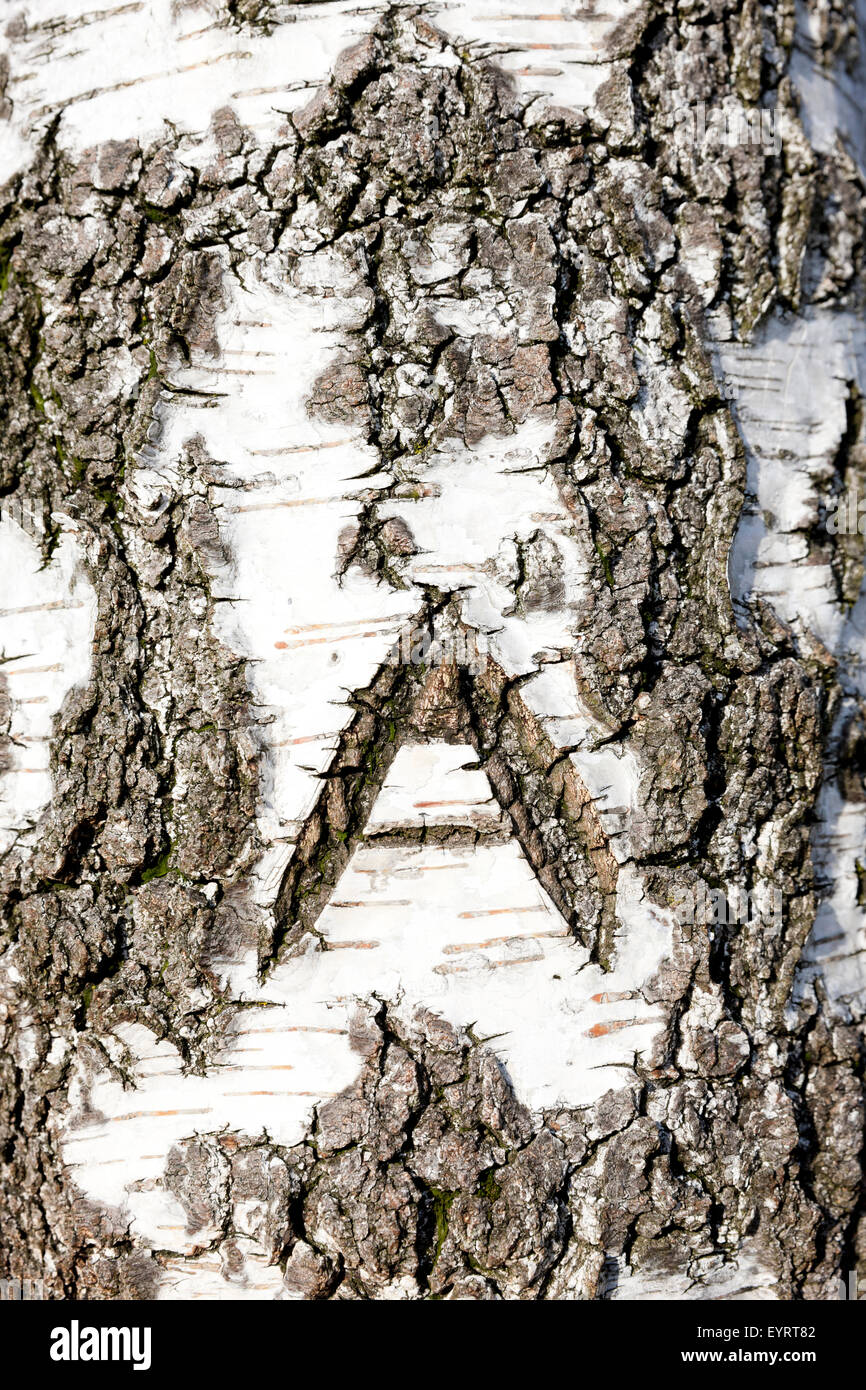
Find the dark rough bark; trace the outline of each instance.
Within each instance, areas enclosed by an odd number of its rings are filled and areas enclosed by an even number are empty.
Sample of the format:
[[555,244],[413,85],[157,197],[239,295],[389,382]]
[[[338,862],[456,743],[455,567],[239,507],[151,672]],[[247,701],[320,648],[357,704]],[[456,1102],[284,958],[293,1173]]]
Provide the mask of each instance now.
[[[219,944],[257,932],[243,889],[257,852],[258,718],[244,663],[214,636],[210,575],[224,546],[211,494],[228,470],[189,439],[175,491],[148,515],[133,503],[141,450],[156,446],[175,371],[191,353],[217,353],[225,269],[257,254],[294,272],[311,246],[326,247],[370,310],[308,402],[312,415],[362,428],[397,481],[367,503],[336,557],[402,587],[416,538],[381,510],[423,480],[424,458],[446,441],[510,435],[529,419],[556,422],[546,464],[581,534],[591,537],[589,590],[575,616],[572,662],[582,698],[645,769],[630,826],[632,859],[654,901],[669,908],[690,891],[781,892],[783,921],[691,925],[646,991],[669,1020],[654,1056],[636,1060],[638,1083],[580,1109],[530,1114],[485,1041],[389,999],[358,1015],[355,1046],[364,1064],[353,1090],[319,1108],[305,1143],[288,1151],[255,1134],[192,1137],[170,1153],[164,1183],[220,1257],[231,1298],[239,1202],[258,1202],[256,1238],[285,1272],[286,1289],[305,1298],[372,1298],[397,1285],[408,1298],[607,1298],[624,1267],[651,1285],[712,1298],[731,1259],[745,1251],[781,1299],[834,1298],[841,1269],[863,1268],[863,1014],[833,1009],[818,985],[790,1001],[817,900],[809,837],[842,688],[835,660],[807,633],[793,633],[765,604],[735,615],[725,573],[745,494],[745,452],[708,356],[704,309],[725,302],[743,339],[776,307],[796,311],[805,300],[862,305],[864,188],[851,159],[814,153],[804,135],[788,73],[794,5],[705,3],[648,6],[613,39],[620,67],[590,117],[561,109],[536,125],[497,66],[461,54],[448,68],[428,62],[446,44],[420,11],[394,10],[338,62],[330,81],[266,149],[225,109],[212,116],[217,155],[197,176],[175,167],[172,148],[109,140],[76,164],[48,134],[31,169],[2,190],[2,501],[28,507],[48,561],[59,511],[75,519],[99,604],[91,682],[66,698],[50,748],[55,791],[34,850],[4,856],[0,1273],[44,1277],[52,1297],[124,1298],[158,1291],[162,1255],[138,1247],[117,1215],[81,1199],[56,1143],[75,1055],[102,1058],[109,1029],[132,1020],[175,1042],[190,1069],[206,1069],[236,1008],[209,963]],[[275,938],[259,935],[261,969],[305,944],[363,826],[396,745],[432,736],[473,745],[522,848],[577,939],[604,965],[612,958],[617,859],[587,790],[521,699],[521,684],[490,661],[482,675],[453,671],[425,686],[411,669],[388,667],[362,692],[282,885]],[[782,149],[720,148],[710,160],[673,136],[678,108],[728,96],[776,110]],[[507,304],[511,322],[470,339],[444,329],[426,302],[435,235],[446,235],[461,296]],[[571,601],[541,532],[523,550],[513,587],[515,611],[554,610]],[[849,794],[864,800],[861,709],[839,768]],[[829,538],[844,596],[856,597],[863,566],[848,537]],[[828,61],[856,43],[856,27],[831,6],[824,39]],[[422,622],[458,621],[451,589],[428,586]],[[226,7],[240,28],[280,22],[260,0]],[[854,395],[845,470],[862,469],[862,406]],[[700,252],[717,268],[709,290],[694,278]]]

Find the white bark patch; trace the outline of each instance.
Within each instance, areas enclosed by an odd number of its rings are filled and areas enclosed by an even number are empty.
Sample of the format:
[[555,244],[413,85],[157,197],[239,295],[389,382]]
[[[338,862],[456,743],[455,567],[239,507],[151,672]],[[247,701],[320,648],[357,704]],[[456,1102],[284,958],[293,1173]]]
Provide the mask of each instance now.
[[288,1298],[279,1266],[269,1265],[265,1256],[252,1240],[239,1237],[232,1244],[241,1257],[240,1267],[233,1267],[217,1252],[210,1252],[191,1262],[169,1257],[163,1261],[164,1274],[157,1297],[161,1301],[240,1299],[253,1301],[270,1300],[284,1300]]
[[336,573],[340,533],[359,516],[365,501],[391,481],[389,474],[375,472],[378,456],[355,429],[322,424],[307,413],[306,402],[316,377],[333,361],[366,305],[343,293],[338,266],[325,254],[303,262],[305,283],[278,291],[252,277],[242,285],[227,281],[233,300],[219,328],[223,351],[219,363],[203,362],[178,374],[177,384],[208,393],[189,403],[179,396],[166,403],[161,446],[140,458],[134,486],[140,499],[171,491],[173,461],[186,438],[199,433],[213,456],[227,466],[227,487],[213,489],[215,510],[234,563],[213,577],[212,594],[219,600],[217,635],[231,649],[248,659],[262,730],[262,784],[258,826],[267,849],[255,872],[252,892],[263,913],[272,909],[298,831],[319,793],[319,776],[330,764],[338,737],[354,715],[346,697],[371,682],[401,630],[421,606],[421,594],[395,591],[353,567],[341,580]]
[[89,0],[32,0],[26,9],[27,26],[22,33],[16,25],[9,36],[13,108],[11,132],[0,159],[0,182],[28,163],[42,131],[61,113],[59,143],[75,155],[109,137],[149,142],[164,135],[169,121],[182,138],[202,139],[213,110],[231,104],[241,121],[267,141],[284,121],[284,113],[297,109],[326,78],[339,52],[369,31],[384,6],[380,0],[358,0],[294,7],[293,22],[277,26],[271,33],[240,32],[219,18],[215,5],[175,6],[172,0],[135,0],[131,3],[101,6]]
[[[573,10],[563,6],[545,10],[532,0],[440,0],[429,7],[434,24],[477,56],[491,57],[512,79],[522,98],[529,99],[532,119],[539,118],[548,105],[575,112],[591,108],[602,84],[609,80],[617,68],[610,50],[610,38],[618,25],[641,10],[644,0],[606,0],[602,7],[582,6]],[[629,133],[631,105],[626,98],[612,123],[613,138]]]
[[[791,60],[791,78],[800,97],[803,123],[810,144],[814,149],[824,152],[834,152],[840,139],[857,160],[861,171],[866,171],[866,127],[863,120],[862,96],[866,82],[866,50],[861,42],[856,63],[839,62],[829,69],[815,62],[815,45],[819,40],[821,18],[820,9],[809,10],[797,0],[797,33]],[[862,0],[854,0],[851,6],[861,33],[866,25],[866,3]]]
[[820,507],[831,499],[835,457],[845,431],[848,382],[864,379],[862,365],[866,358],[866,330],[853,316],[819,311],[800,318],[793,327],[775,316],[749,345],[719,340],[718,357],[724,377],[737,392],[735,414],[747,449],[749,498],[732,549],[730,563],[731,592],[735,603],[743,604],[754,594],[766,598],[795,631],[811,630],[833,654],[841,654],[854,635],[845,636],[846,616],[838,604],[829,565],[810,563],[808,529],[817,522]]
[[9,769],[0,779],[0,851],[4,852],[12,845],[27,846],[33,844],[33,830],[52,795],[49,754],[53,720],[69,691],[89,679],[97,602],[95,592],[80,569],[80,554],[74,531],[67,523],[50,563],[43,567],[43,556],[35,540],[10,517],[0,520],[0,550],[4,557],[4,581],[0,610],[0,670],[7,683],[11,706]]
[[[413,535],[419,551],[406,562],[406,575],[411,581],[459,591],[462,618],[468,626],[484,634],[493,657],[511,677],[536,670],[545,656],[571,653],[578,612],[587,588],[586,548],[590,538],[577,534],[574,516],[567,510],[543,464],[553,436],[553,424],[543,418],[531,419],[504,438],[487,437],[471,449],[454,439],[423,466],[423,489],[416,498],[391,502],[382,507],[379,515],[401,517]],[[547,606],[540,600],[527,615],[516,611],[514,587],[518,577],[518,546],[537,534],[545,537],[559,564],[561,596]]]
[[[849,383],[855,382],[862,394],[866,385],[866,327],[853,313],[814,309],[794,319],[773,315],[749,345],[735,343],[725,317],[715,316],[710,329],[721,375],[735,396],[734,413],[747,451],[747,500],[729,560],[729,583],[734,604],[745,604],[753,596],[765,597],[796,633],[813,633],[839,661],[842,687],[852,693],[866,694],[866,585],[848,613],[838,603],[830,567],[811,561],[806,533],[830,498],[835,458],[845,431]],[[803,956],[798,989],[817,971],[822,974],[830,999],[841,1005],[866,993],[866,912],[857,902],[857,867],[866,839],[866,806],[842,797],[830,766],[817,803],[813,850],[819,881],[828,886]],[[841,138],[864,169],[866,154],[857,80],[864,70],[862,51],[857,72],[821,69],[813,58],[807,11],[798,5],[798,34],[791,66],[808,138],[815,149],[832,152]],[[860,21],[866,18],[864,0],[856,0]]]
[[[830,565],[813,561],[809,533],[823,509],[833,512],[835,460],[846,428],[846,404],[850,382],[866,386],[866,329],[853,315],[814,310],[793,324],[774,316],[748,346],[722,340],[716,346],[723,376],[736,390],[735,414],[747,451],[747,500],[731,552],[729,573],[732,597],[741,608],[754,596],[764,597],[799,636],[814,635],[839,662],[842,686],[852,693],[866,693],[866,587],[850,611],[840,606]],[[802,962],[800,989],[816,971],[822,973],[829,997],[840,1006],[866,994],[866,914],[858,902],[858,866],[866,839],[866,806],[842,797],[831,766],[818,799],[813,851],[819,882],[827,887]]]
[[[370,818],[371,838],[359,845],[318,924],[327,947],[282,963],[235,1020],[224,1051],[207,1076],[184,1075],[176,1048],[137,1025],[121,1027],[107,1045],[120,1057],[119,1042],[133,1058],[134,1089],[126,1089],[105,1070],[90,1078],[80,1071],[71,1093],[76,1114],[62,1138],[63,1153],[77,1184],[90,1197],[127,1211],[135,1235],[159,1248],[191,1256],[213,1237],[206,1229],[192,1230],[161,1178],[170,1146],[182,1138],[227,1128],[289,1146],[303,1140],[316,1105],[352,1084],[361,1066],[349,1043],[350,1020],[359,1002],[374,995],[427,1005],[459,1027],[469,1019],[503,1059],[520,1097],[534,1109],[591,1104],[614,1085],[633,1081],[635,1057],[651,1048],[665,1020],[660,1006],[646,1002],[640,991],[673,948],[673,923],[645,899],[637,875],[627,867],[619,872],[617,967],[605,974],[574,940],[513,838],[503,843],[485,840],[484,828],[500,830],[491,789],[470,748],[435,744],[401,749]],[[402,826],[409,831],[423,822],[467,825],[481,831],[475,846],[377,843],[375,832]],[[205,1258],[195,1294],[208,1297],[215,1271]],[[254,1296],[271,1287],[250,1277],[237,1296]]]
[[826,895],[820,903],[813,928],[803,954],[804,975],[807,980],[812,971],[820,971],[830,998],[838,1002],[858,1002],[866,993],[866,913],[858,901],[858,865],[862,868],[866,835],[866,808],[862,802],[851,802],[841,794],[837,783],[828,779],[822,788],[816,808],[817,823],[813,838],[813,852],[819,880],[826,885]]
[[399,750],[384,782],[367,824],[367,836],[403,827],[426,826],[468,825],[482,831],[501,830],[507,822],[492,792],[488,779],[478,767],[471,767],[476,758],[475,751],[466,745],[406,745]]
[[734,1258],[715,1255],[694,1259],[687,1270],[658,1273],[633,1270],[620,1259],[619,1267],[612,1277],[608,1296],[611,1301],[618,1301],[687,1299],[694,1301],[736,1301],[745,1300],[776,1301],[778,1294],[776,1275],[768,1268],[765,1254],[754,1240],[746,1237]]

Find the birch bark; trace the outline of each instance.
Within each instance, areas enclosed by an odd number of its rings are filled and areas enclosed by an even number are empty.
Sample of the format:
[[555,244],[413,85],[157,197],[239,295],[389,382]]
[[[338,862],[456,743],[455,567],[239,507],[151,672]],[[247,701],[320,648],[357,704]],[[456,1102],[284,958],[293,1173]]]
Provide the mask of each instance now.
[[866,1262],[863,1173],[866,844],[864,300],[864,7],[835,0],[612,0],[540,14],[525,0],[281,4],[278,0],[140,0],[92,10],[83,0],[32,0],[7,20],[0,76],[0,383],[5,427],[0,457],[0,891],[0,1275],[42,1280],[51,1297],[367,1299],[831,1299]]

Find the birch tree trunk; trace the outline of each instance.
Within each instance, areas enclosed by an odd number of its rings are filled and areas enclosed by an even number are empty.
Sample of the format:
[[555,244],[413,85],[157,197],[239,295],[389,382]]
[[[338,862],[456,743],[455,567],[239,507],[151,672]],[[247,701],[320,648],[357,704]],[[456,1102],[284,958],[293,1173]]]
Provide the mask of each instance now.
[[0,1276],[42,1280],[50,1298],[529,1299],[835,1299],[841,1278],[864,1269],[863,1072],[866,989],[866,600],[863,596],[864,5],[821,0],[612,0],[538,14],[527,0],[283,3],[278,0],[33,0],[9,11],[0,76],[0,382],[3,403],[0,640],[0,1158]]

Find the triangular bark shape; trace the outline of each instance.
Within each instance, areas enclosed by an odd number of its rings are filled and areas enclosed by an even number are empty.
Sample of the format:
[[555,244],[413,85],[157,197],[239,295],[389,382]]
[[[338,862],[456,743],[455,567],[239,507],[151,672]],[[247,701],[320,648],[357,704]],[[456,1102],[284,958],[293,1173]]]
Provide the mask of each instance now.
[[[275,908],[277,928],[273,941],[262,943],[263,966],[316,930],[316,924],[356,846],[367,836],[370,817],[398,749],[406,744],[441,742],[466,744],[475,750],[507,823],[542,885],[574,934],[601,963],[609,963],[612,950],[617,862],[589,792],[568,755],[556,750],[520,694],[520,678],[511,681],[489,655],[480,667],[450,658],[429,666],[385,662],[370,685],[350,698],[356,714],[340,739],[313,810],[305,822],[281,885]],[[426,824],[391,832],[402,839],[475,840],[481,832],[474,826]]]

